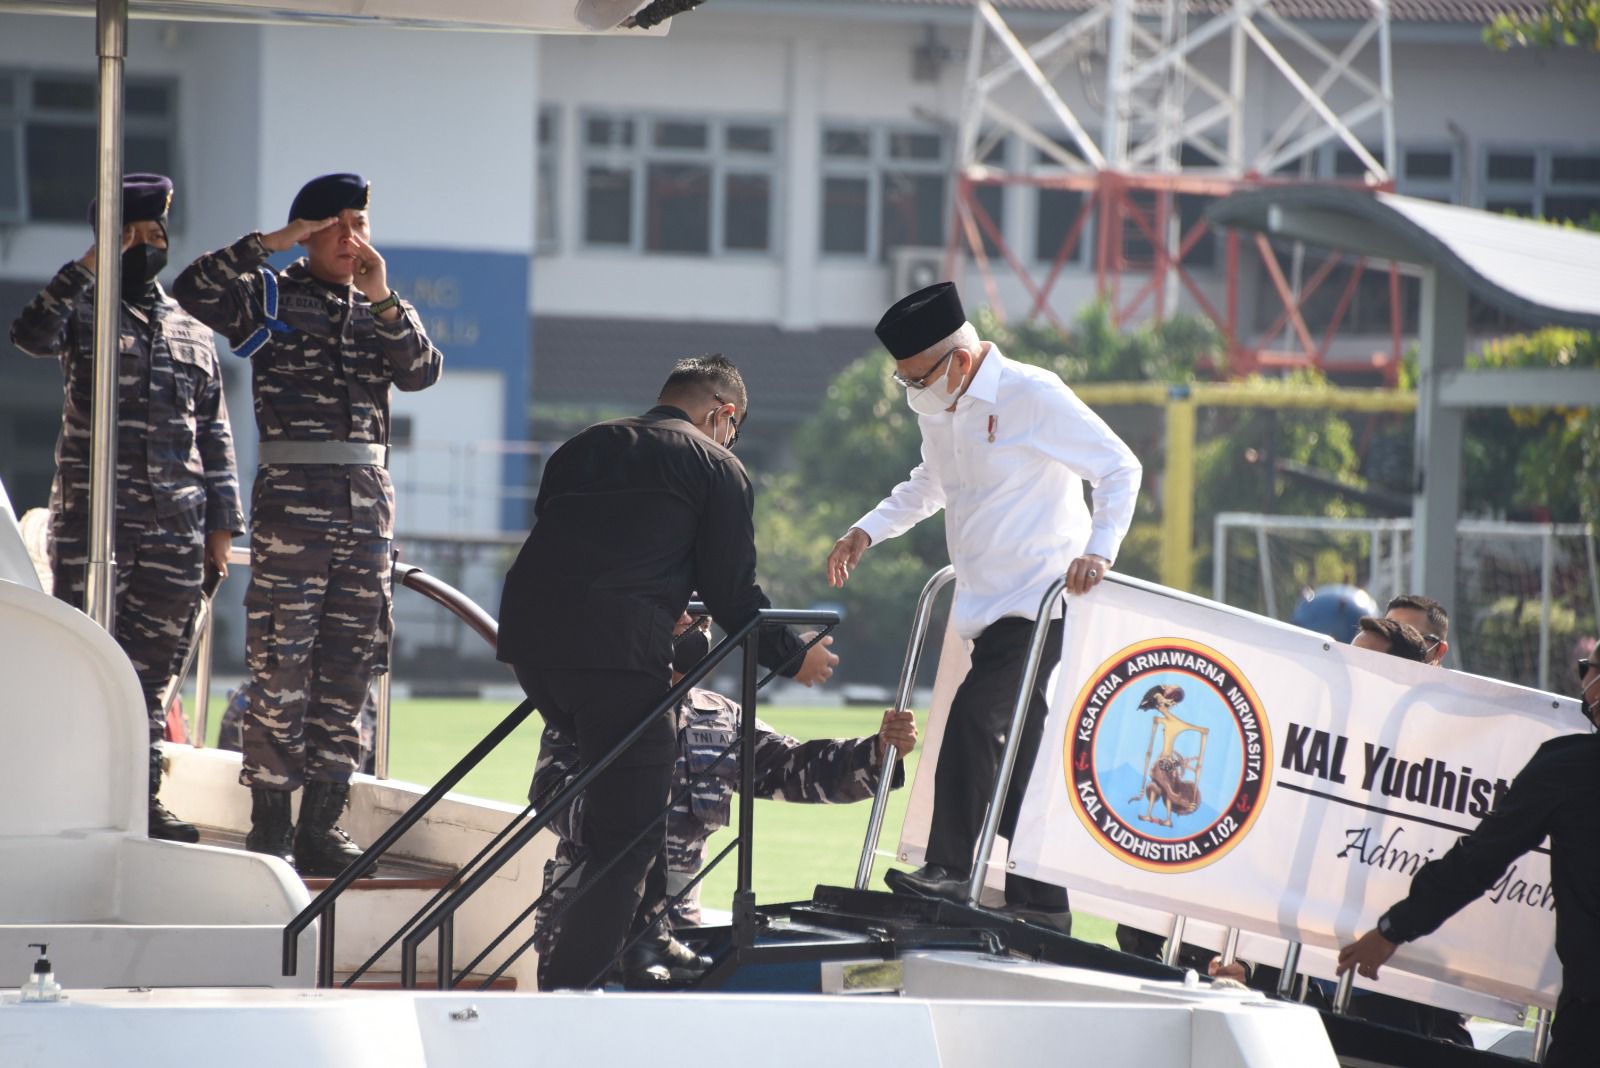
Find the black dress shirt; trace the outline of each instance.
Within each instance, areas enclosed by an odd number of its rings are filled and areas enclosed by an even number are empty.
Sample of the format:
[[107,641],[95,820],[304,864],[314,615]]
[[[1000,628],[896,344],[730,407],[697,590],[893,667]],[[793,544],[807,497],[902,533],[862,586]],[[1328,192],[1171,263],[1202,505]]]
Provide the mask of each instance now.
[[1551,884],[1556,905],[1555,947],[1564,969],[1563,994],[1592,1000],[1600,996],[1600,735],[1584,734],[1555,738],[1543,744],[1518,775],[1497,807],[1441,857],[1424,865],[1414,877],[1409,895],[1386,913],[1381,928],[1393,941],[1405,942],[1434,931],[1448,918],[1491,888],[1513,861],[1549,837]]
[[[566,442],[546,463],[535,507],[536,523],[506,578],[501,601],[498,659],[528,669],[598,669],[642,671],[668,678],[672,628],[695,591],[724,628],[737,628],[770,603],[757,584],[751,485],[739,459],[695,429],[681,409],[659,405],[642,415],[593,425]],[[792,677],[800,667],[801,640],[788,628],[769,628],[761,641],[759,661]]]

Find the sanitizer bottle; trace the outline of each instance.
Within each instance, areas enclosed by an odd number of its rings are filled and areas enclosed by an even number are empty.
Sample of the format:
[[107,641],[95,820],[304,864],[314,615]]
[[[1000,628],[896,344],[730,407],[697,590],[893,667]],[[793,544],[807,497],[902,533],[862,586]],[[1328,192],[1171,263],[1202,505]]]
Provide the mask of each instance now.
[[52,1002],[61,1000],[62,987],[55,979],[51,964],[46,955],[48,948],[46,944],[29,944],[30,948],[37,948],[40,952],[28,980],[22,985],[20,993],[23,1002]]

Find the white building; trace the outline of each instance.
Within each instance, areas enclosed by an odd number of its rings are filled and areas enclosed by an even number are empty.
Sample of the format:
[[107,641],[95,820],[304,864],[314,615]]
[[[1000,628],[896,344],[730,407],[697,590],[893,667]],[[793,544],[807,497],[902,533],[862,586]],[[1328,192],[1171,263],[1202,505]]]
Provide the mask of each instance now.
[[[725,350],[745,367],[755,399],[748,443],[754,464],[780,462],[785,432],[817,405],[832,374],[871,346],[870,324],[909,281],[896,275],[897,250],[942,247],[950,217],[953,127],[961,106],[969,9],[953,0],[710,0],[661,39],[579,38],[134,21],[129,38],[127,168],[165,170],[179,183],[172,229],[174,267],[251,229],[280,226],[295,189],[313,174],[354,169],[374,179],[373,231],[400,292],[421,305],[448,361],[440,387],[395,399],[402,528],[414,533],[516,530],[523,522],[529,460],[500,441],[558,439],[588,419],[647,406],[672,357],[695,351]],[[1480,41],[1481,22],[1517,4],[1497,0],[1395,0],[1393,46],[1399,189],[1491,208],[1582,216],[1600,208],[1600,64],[1582,50],[1493,52]],[[92,20],[5,13],[0,3],[0,304],[15,310],[63,263],[86,249],[94,117]],[[0,347],[0,471],[20,506],[44,503],[59,408],[56,370]],[[1053,256],[1078,194],[1013,187],[984,193],[1009,245],[1033,264]],[[1043,34],[1088,6],[1088,0],[1017,0],[1000,4],[1021,33]],[[1283,9],[1319,40],[1348,38],[1352,0],[1308,0]],[[1095,50],[1085,49],[1062,95],[1085,122],[1099,122]],[[247,377],[230,361],[231,401],[244,471],[253,463]],[[1053,293],[1064,318],[1094,293],[1088,256],[1076,258]],[[1257,138],[1296,103],[1286,92],[1248,98],[1246,136]],[[1306,174],[1349,174],[1353,154],[1328,144],[1308,157]],[[1011,138],[995,151],[1014,170],[1043,168],[1038,151]],[[1019,91],[1014,106],[1042,120],[1042,104]],[[1011,300],[1022,292],[1001,264],[999,283]],[[1204,285],[1220,285],[1220,267],[1201,263]],[[968,304],[980,303],[982,288],[968,276]],[[1202,49],[1197,65],[1224,62]]]

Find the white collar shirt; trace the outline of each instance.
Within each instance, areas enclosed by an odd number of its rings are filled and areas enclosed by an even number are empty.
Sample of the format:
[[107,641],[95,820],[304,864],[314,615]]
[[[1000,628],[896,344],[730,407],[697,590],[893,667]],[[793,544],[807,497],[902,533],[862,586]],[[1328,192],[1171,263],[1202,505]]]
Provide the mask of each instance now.
[[[1036,619],[1043,594],[1076,557],[1088,552],[1113,561],[1132,519],[1143,468],[1126,444],[1053,372],[1007,359],[991,343],[975,377],[952,411],[918,417],[922,438],[922,462],[878,506],[855,523],[876,544],[905,532],[943,507],[945,511],[947,549],[957,574],[953,621],[959,636],[972,641],[990,624],[1008,615]],[[1094,512],[1085,503],[1083,482],[1093,488]]]

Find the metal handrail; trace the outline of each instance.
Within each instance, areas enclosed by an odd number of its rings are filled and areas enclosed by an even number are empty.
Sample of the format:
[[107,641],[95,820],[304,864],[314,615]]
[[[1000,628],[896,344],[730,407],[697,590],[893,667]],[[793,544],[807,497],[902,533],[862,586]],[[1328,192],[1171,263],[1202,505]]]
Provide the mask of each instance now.
[[[741,772],[742,780],[739,877],[735,897],[735,928],[740,931],[741,914],[748,915],[746,937],[753,939],[753,895],[750,890],[752,851],[748,842],[753,826],[753,788],[756,692],[758,688],[755,643],[762,628],[783,625],[816,625],[824,629],[809,644],[814,644],[840,620],[835,612],[762,609],[723,639],[669,691],[613,748],[592,765],[570,778],[545,808],[513,834],[445,899],[439,903],[402,939],[401,986],[414,989],[417,981],[417,955],[422,942],[436,932],[439,938],[439,987],[446,988],[454,983],[451,964],[454,916],[460,907],[575,800],[577,796],[644,734],[654,720],[677,706],[697,683],[738,647],[744,650]],[[594,882],[594,877],[576,889],[574,898],[587,891]],[[290,939],[286,931],[285,956],[287,965]],[[767,675],[769,681],[780,667]]]
[[1041,599],[1038,613],[1034,621],[1028,650],[1004,750],[988,808],[985,815],[967,894],[968,903],[976,908],[986,874],[1005,798],[1012,776],[1022,733],[1042,657],[1045,641],[1049,630],[1054,603],[1065,591],[1067,578],[1063,575],[1052,583]]
[[[920,594],[916,606],[912,631],[908,643],[895,695],[894,710],[899,713],[909,708],[916,674],[923,652],[934,601],[938,595],[956,576],[953,565],[947,565],[930,577]],[[854,886],[858,891],[867,889],[882,829],[899,753],[894,745],[886,745],[881,764],[879,781],[874,796],[865,839]]]

